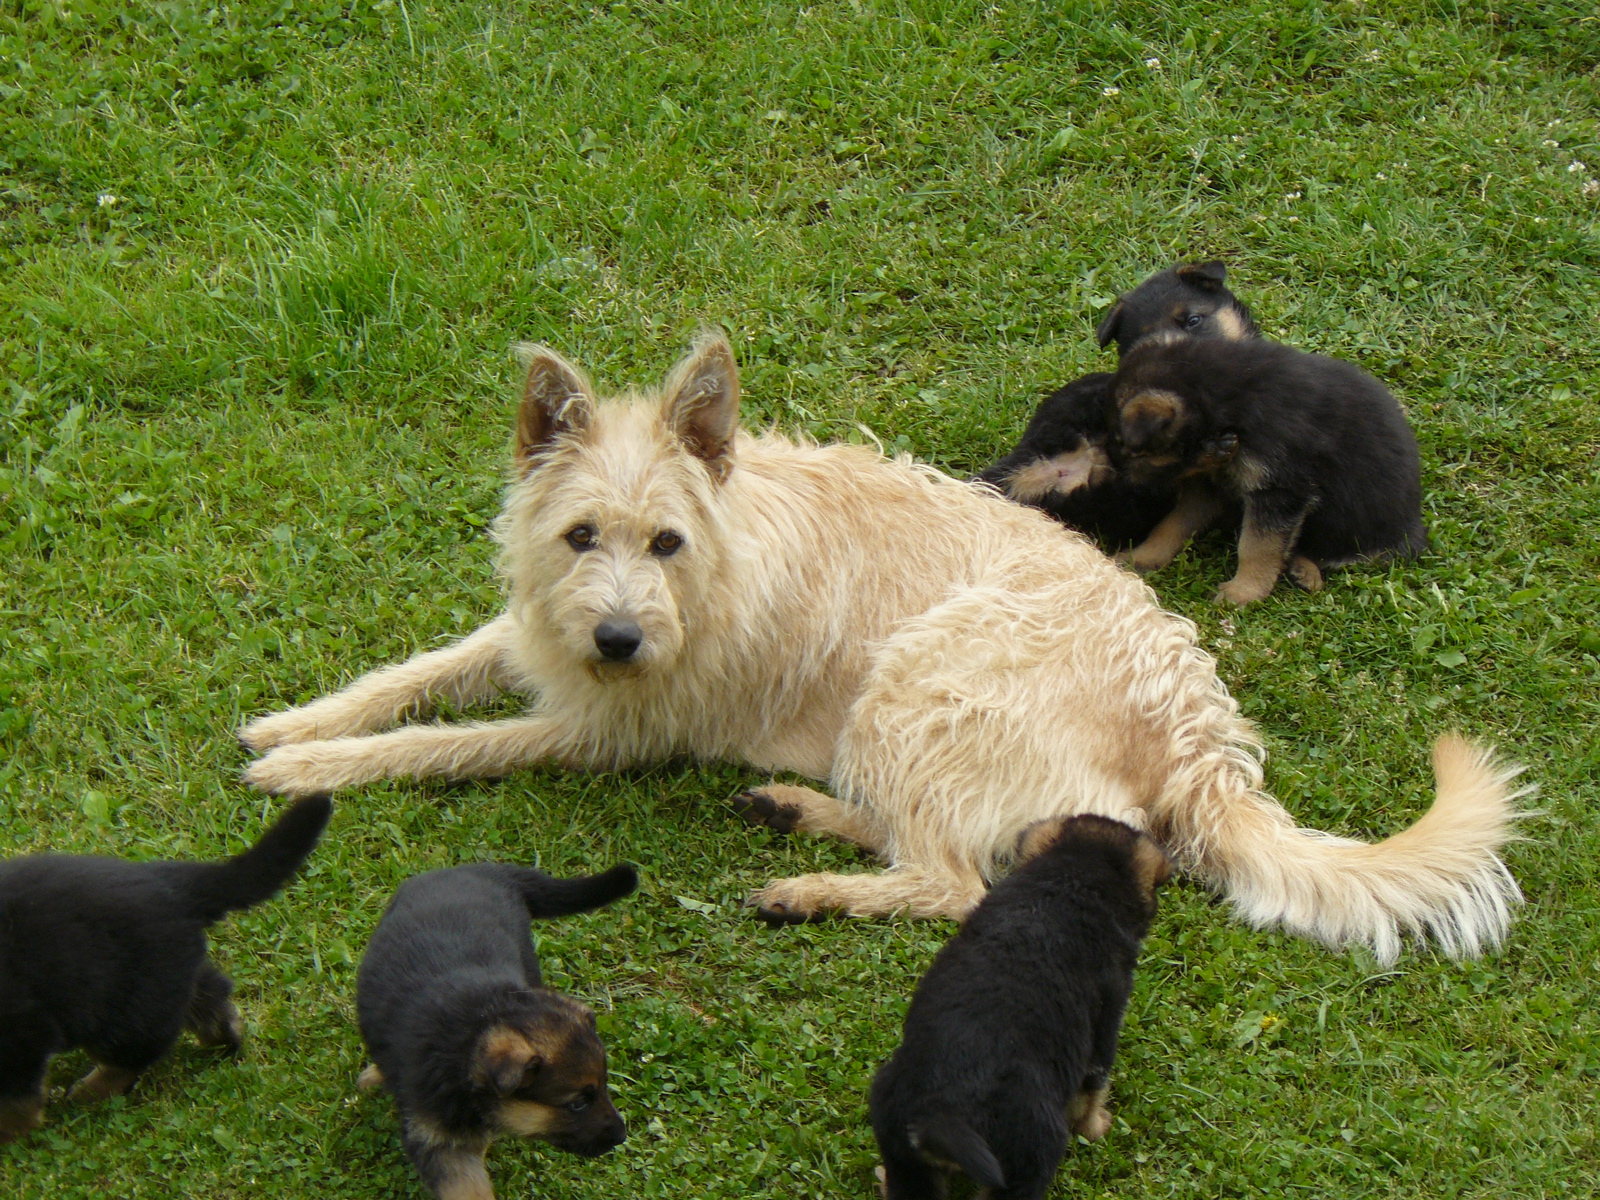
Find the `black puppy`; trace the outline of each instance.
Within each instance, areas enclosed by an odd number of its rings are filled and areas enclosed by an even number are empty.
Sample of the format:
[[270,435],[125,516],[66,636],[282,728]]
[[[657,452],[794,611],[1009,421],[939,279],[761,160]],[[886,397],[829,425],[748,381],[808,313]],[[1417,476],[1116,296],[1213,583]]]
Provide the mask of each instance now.
[[[1141,542],[1176,503],[1176,481],[1162,477],[1133,482],[1116,471],[1106,449],[1112,434],[1111,373],[1094,373],[1061,388],[1040,404],[1016,448],[977,476],[1016,501],[1041,508],[1065,524],[1093,536],[1109,549],[1121,549]],[[1096,333],[1103,348],[1115,337],[1121,353],[1149,334],[1171,330],[1189,336],[1237,340],[1259,336],[1247,308],[1224,285],[1227,270],[1221,262],[1180,265],[1148,277],[1138,288],[1121,296]],[[1215,466],[1224,464],[1232,446],[1222,441],[1210,449]]]
[[1072,1134],[1097,1141],[1112,1124],[1104,1103],[1135,962],[1156,910],[1155,890],[1171,874],[1168,860],[1152,839],[1109,817],[1085,815],[1041,821],[1024,832],[1014,873],[996,885],[937,957],[919,984],[906,1017],[903,1042],[875,1076],[870,1098],[871,1119],[883,1160],[884,1196],[889,1200],[943,1200],[947,1172],[960,1170],[985,1189],[990,1200],[1037,1200],[1045,1195]]
[[626,1128],[608,1092],[605,1054],[590,1008],[544,987],[528,920],[591,911],[633,892],[637,873],[627,863],[590,877],[557,880],[533,868],[485,862],[436,871],[409,879],[398,889],[369,944],[357,976],[357,1005],[360,1029],[373,1061],[358,1081],[364,1089],[382,1085],[393,1095],[401,1116],[403,1145],[424,1182],[439,1200],[493,1200],[483,1158],[494,1136],[505,1133],[547,1141],[560,1149],[587,1156],[603,1154],[626,1139]]
[[[1177,481],[1179,494],[1173,510],[1127,558],[1141,573],[1162,567],[1230,502],[1243,505],[1238,571],[1218,592],[1218,599],[1244,605],[1269,595],[1286,566],[1295,581],[1312,590],[1322,585],[1322,570],[1357,561],[1416,556],[1428,547],[1420,506],[1420,462],[1416,439],[1399,405],[1381,383],[1351,364],[1262,340],[1231,344],[1180,336],[1149,338],[1126,354],[1113,384],[1121,472],[1131,481]],[[1235,451],[1227,463],[1211,463],[1208,449],[1220,439],[1235,439]]]
[[249,851],[222,862],[133,862],[101,856],[32,855],[0,864],[0,1144],[42,1125],[46,1068],[52,1056],[81,1046],[99,1065],[72,1089],[70,1099],[93,1102],[126,1092],[142,1072],[166,1054],[186,1027],[204,1044],[236,1051],[243,1035],[239,1016],[230,999],[232,983],[207,957],[205,929],[228,913],[267,901],[293,877],[317,843],[331,813],[328,799],[317,797],[299,800]]

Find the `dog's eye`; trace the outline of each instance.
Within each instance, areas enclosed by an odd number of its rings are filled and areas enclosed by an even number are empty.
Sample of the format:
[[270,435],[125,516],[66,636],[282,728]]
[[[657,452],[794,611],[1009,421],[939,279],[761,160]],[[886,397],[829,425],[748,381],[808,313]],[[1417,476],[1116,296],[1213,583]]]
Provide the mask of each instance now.
[[582,1112],[592,1105],[594,1099],[589,1096],[580,1096],[563,1106],[568,1110],[574,1112]]
[[1205,319],[1205,315],[1200,313],[1190,313],[1183,321],[1184,327],[1190,329],[1196,328],[1203,323]]
[[649,548],[651,553],[660,557],[668,557],[676,553],[682,546],[684,540],[681,535],[668,529],[657,534],[652,540]]
[[580,524],[568,532],[565,536],[567,543],[576,551],[584,551],[594,548],[596,542],[597,532],[592,525]]

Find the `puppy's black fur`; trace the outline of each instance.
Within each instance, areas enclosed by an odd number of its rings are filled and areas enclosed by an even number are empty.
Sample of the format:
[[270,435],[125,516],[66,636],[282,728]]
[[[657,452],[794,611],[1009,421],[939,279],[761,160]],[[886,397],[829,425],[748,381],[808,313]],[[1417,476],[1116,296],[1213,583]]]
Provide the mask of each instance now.
[[626,1139],[626,1129],[608,1091],[605,1055],[589,1008],[544,987],[528,920],[592,911],[634,891],[637,872],[627,863],[590,877],[555,879],[533,868],[486,862],[436,871],[409,879],[398,889],[369,944],[357,976],[357,1005],[360,1028],[374,1064],[362,1075],[362,1086],[384,1085],[394,1097],[401,1117],[403,1146],[426,1184],[442,1200],[492,1197],[483,1159],[490,1141],[502,1132],[537,1138],[579,1155],[601,1155]]
[[231,1000],[232,982],[208,960],[205,929],[228,913],[267,901],[295,875],[318,841],[332,811],[325,796],[299,800],[249,851],[222,862],[133,862],[107,857],[42,855],[0,863],[0,1144],[42,1124],[45,1070],[52,1056],[78,1047],[87,1050],[99,1066],[73,1089],[73,1099],[94,1101],[121,1093],[169,1050],[185,1027],[204,1044],[237,1051],[243,1029]]
[[[1223,589],[1221,598],[1244,604],[1267,594],[1286,564],[1306,587],[1321,586],[1321,570],[1361,560],[1416,556],[1428,547],[1421,514],[1420,465],[1416,439],[1398,403],[1380,382],[1351,364],[1264,341],[1233,343],[1177,337],[1148,339],[1127,353],[1114,380],[1118,467],[1131,482],[1178,480],[1180,495],[1173,512],[1130,557],[1133,566],[1146,571],[1163,565],[1225,500],[1243,506],[1239,572]],[[1221,464],[1209,462],[1207,449],[1225,437],[1237,442],[1232,458]]]
[[[1107,447],[1112,435],[1111,373],[1093,373],[1065,386],[1041,402],[1016,448],[977,476],[1019,502],[1039,507],[1070,527],[1089,534],[1113,551],[1140,543],[1176,503],[1176,485],[1170,478],[1130,481],[1114,468]],[[1120,297],[1096,333],[1102,348],[1115,338],[1121,353],[1149,335],[1170,331],[1192,337],[1238,340],[1260,336],[1248,310],[1225,286],[1226,267],[1220,262],[1179,265],[1148,277],[1140,286]],[[1219,465],[1229,452],[1224,443],[1211,449]]]
[[1156,911],[1155,890],[1170,874],[1169,862],[1151,839],[1112,819],[1088,815],[1039,822],[1023,834],[1018,869],[995,886],[936,958],[916,989],[906,1018],[903,1043],[875,1076],[870,1099],[871,1120],[883,1160],[886,1200],[942,1200],[949,1171],[960,1170],[987,1190],[990,1200],[1034,1200],[1045,1195],[1073,1133],[1097,1140],[1111,1125],[1103,1104],[1137,954]]

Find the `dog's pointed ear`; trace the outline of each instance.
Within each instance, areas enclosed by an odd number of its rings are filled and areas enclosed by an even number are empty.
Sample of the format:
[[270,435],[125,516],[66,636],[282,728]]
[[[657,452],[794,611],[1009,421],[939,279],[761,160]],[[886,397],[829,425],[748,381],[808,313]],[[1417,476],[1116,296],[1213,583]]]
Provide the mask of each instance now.
[[1177,394],[1162,390],[1149,390],[1138,393],[1122,405],[1119,416],[1119,434],[1125,448],[1136,453],[1163,449],[1170,443],[1173,432],[1185,412],[1185,404]]
[[1105,318],[1100,323],[1096,331],[1099,348],[1103,349],[1119,335],[1121,321],[1126,307],[1123,301],[1119,298]]
[[1214,260],[1201,263],[1180,264],[1176,269],[1177,277],[1190,285],[1209,291],[1221,290],[1226,284],[1226,265],[1221,261]]
[[497,1025],[484,1035],[475,1054],[472,1070],[472,1080],[480,1086],[492,1087],[497,1093],[508,1096],[536,1076],[545,1061],[523,1033],[515,1029]]
[[541,456],[562,436],[580,436],[594,418],[596,400],[592,388],[584,374],[549,347],[525,343],[517,346],[517,356],[528,371],[517,419],[514,459],[518,469],[524,473],[536,466]]
[[722,331],[712,330],[699,335],[689,353],[674,367],[663,387],[663,419],[669,429],[707,468],[720,484],[732,469],[740,396],[738,370],[731,346]]
[[1066,830],[1070,817],[1056,817],[1036,821],[1025,828],[1019,837],[1014,856],[1014,863],[1019,866],[1047,850],[1058,842]]

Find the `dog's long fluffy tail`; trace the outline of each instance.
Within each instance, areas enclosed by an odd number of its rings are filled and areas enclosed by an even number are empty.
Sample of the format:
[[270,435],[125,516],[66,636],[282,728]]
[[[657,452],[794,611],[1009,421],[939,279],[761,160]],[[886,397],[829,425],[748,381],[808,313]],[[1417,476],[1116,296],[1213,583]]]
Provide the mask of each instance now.
[[1219,764],[1190,777],[1200,794],[1171,812],[1179,853],[1225,893],[1243,917],[1259,927],[1277,926],[1335,947],[1368,944],[1384,965],[1396,959],[1404,936],[1430,937],[1452,957],[1472,956],[1501,942],[1522,895],[1496,852],[1510,837],[1516,811],[1508,784],[1517,772],[1498,765],[1487,750],[1452,735],[1440,739],[1433,752],[1438,794],[1431,808],[1409,829],[1372,845],[1298,827],[1277,803],[1254,786],[1248,772]]
[[172,886],[186,898],[192,915],[210,924],[221,919],[225,914],[265,902],[290,881],[314,849],[331,815],[331,803],[325,795],[299,799],[248,851],[223,861],[206,863],[173,862],[162,865]]
[[913,1146],[927,1155],[956,1163],[972,1181],[983,1187],[997,1189],[1004,1187],[1003,1171],[995,1155],[980,1133],[960,1117],[952,1114],[938,1114],[918,1121],[908,1132]]
[[522,894],[532,918],[550,918],[590,911],[602,907],[630,894],[635,890],[638,880],[636,868],[631,863],[621,863],[599,874],[570,878],[556,878],[530,867],[508,867],[509,871]]

